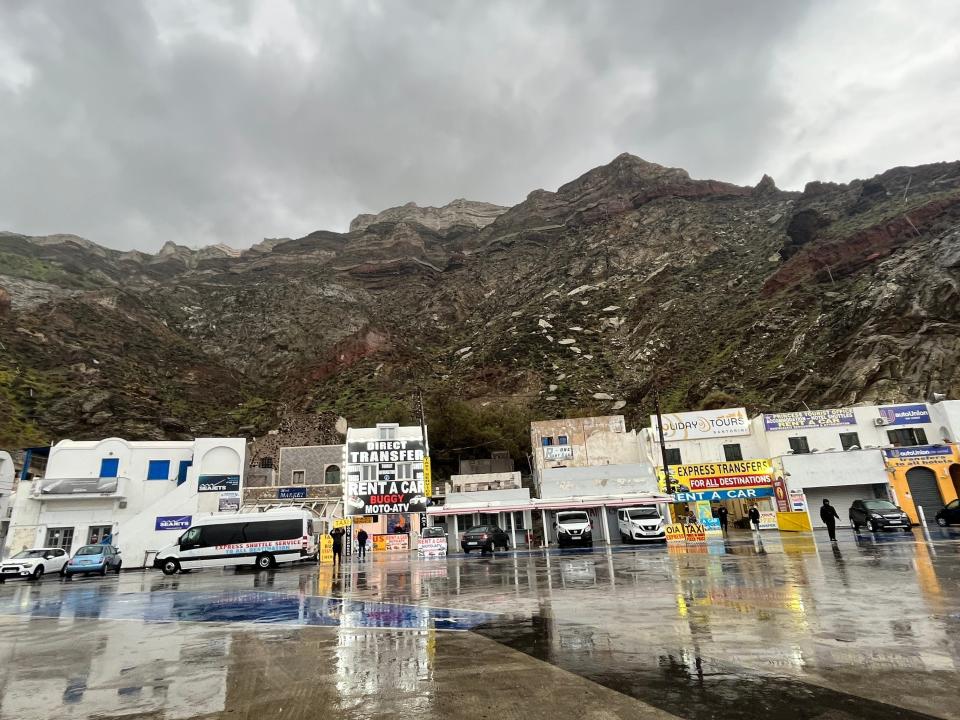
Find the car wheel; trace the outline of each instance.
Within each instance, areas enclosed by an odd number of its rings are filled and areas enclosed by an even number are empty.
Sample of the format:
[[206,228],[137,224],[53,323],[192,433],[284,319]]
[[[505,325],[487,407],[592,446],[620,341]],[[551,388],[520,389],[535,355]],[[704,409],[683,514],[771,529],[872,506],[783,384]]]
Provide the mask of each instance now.
[[117,575],[119,575],[121,571],[122,563],[123,562],[121,562],[116,565],[116,571]]
[[469,554],[471,550],[466,547],[462,547],[463,551],[465,554]]
[[44,565],[38,565],[33,572],[31,576],[31,580],[37,581],[41,579],[44,573]]
[[63,565],[59,571],[59,575],[62,577],[66,577],[66,565]]
[[106,576],[108,568],[108,567],[107,563],[103,563],[105,564],[100,568],[99,573],[100,576]]
[[180,569],[180,565],[177,560],[173,559],[168,559],[163,561],[161,568],[164,575],[168,575],[168,576],[176,574]]
[[945,517],[940,516],[936,518],[936,520],[937,524],[941,527],[947,527],[948,523]]
[[268,569],[272,567],[274,563],[274,559],[272,555],[268,554],[262,554],[257,556],[256,563],[257,568],[263,570]]

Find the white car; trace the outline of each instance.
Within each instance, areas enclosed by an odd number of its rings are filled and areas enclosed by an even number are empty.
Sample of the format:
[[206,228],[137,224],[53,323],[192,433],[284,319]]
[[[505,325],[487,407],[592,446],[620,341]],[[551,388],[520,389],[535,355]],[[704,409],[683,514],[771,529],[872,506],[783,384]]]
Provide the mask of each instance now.
[[592,546],[592,526],[588,513],[582,510],[574,510],[570,511],[558,511],[554,525],[556,532],[558,546],[562,548],[572,544],[583,544],[587,546]]
[[35,548],[23,550],[11,557],[0,562],[0,578],[7,579],[17,578],[40,579],[44,574],[56,572],[61,574],[70,556],[61,548]]
[[658,509],[653,506],[637,506],[639,507],[623,508],[618,511],[618,524],[622,540],[627,542],[638,540],[665,540],[665,531],[663,519]]

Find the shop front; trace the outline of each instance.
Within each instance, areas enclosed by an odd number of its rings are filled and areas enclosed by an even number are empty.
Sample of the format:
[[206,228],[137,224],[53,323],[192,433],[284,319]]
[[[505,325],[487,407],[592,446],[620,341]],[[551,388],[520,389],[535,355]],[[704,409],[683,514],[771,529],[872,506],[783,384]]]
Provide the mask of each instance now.
[[915,524],[920,522],[918,507],[922,507],[924,515],[928,522],[932,522],[934,515],[946,504],[958,498],[960,491],[960,447],[956,444],[943,444],[883,449],[884,461],[896,503],[900,505]]
[[719,522],[715,520],[721,507],[726,508],[729,527],[749,528],[748,512],[754,504],[761,513],[761,528],[776,527],[776,506],[773,501],[775,494],[770,459],[764,459],[673,465],[669,468],[671,479],[680,490],[673,493],[674,504],[672,510],[674,518],[680,519],[692,517],[707,527],[713,526],[718,530]]

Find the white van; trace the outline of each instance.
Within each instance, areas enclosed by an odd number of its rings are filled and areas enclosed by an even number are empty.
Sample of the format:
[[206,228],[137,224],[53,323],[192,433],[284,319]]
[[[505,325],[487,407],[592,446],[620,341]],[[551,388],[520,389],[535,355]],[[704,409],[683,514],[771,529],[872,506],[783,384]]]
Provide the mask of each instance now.
[[588,546],[592,545],[592,526],[588,513],[583,510],[563,510],[557,512],[554,525],[556,533],[558,546],[562,548],[572,544],[583,544]]
[[622,540],[626,542],[637,540],[665,540],[665,529],[663,519],[657,507],[652,505],[647,505],[620,509],[618,513],[618,524]]
[[154,565],[168,575],[172,575],[182,569],[191,569],[240,565],[254,565],[263,570],[280,563],[317,558],[319,536],[314,533],[317,529],[313,514],[301,508],[291,509],[277,508],[266,512],[211,516],[197,519],[180,537],[175,544],[158,551]]

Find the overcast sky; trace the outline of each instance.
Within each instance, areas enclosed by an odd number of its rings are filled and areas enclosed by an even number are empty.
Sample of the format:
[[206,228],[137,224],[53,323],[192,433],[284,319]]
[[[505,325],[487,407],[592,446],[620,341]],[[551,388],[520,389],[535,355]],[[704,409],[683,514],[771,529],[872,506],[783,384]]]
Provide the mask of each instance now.
[[808,179],[850,180],[900,165],[960,159],[960,1],[846,2],[709,1],[539,2],[361,0],[356,2],[71,1],[5,0],[0,3],[0,229],[32,234],[75,233],[110,247],[156,250],[167,240],[194,246],[220,242],[244,248],[266,237],[301,236],[317,229],[345,230],[352,216],[404,203],[440,205],[458,197],[515,205],[536,187],[550,190],[625,151],[665,165],[684,167],[694,176],[754,185],[766,171],[784,188],[801,188]]

